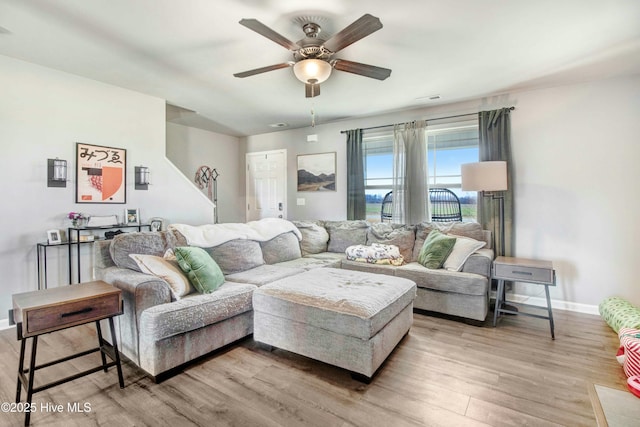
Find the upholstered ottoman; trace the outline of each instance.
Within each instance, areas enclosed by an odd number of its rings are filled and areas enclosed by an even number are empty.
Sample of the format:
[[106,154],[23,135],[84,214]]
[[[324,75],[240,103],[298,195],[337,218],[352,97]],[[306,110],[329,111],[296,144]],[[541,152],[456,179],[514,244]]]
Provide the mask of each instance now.
[[368,381],[411,327],[413,320],[413,301],[416,295],[416,284],[408,279],[362,272],[330,268],[319,268],[276,281],[256,289],[253,294],[254,324],[254,340],[346,369],[356,374],[358,379]]

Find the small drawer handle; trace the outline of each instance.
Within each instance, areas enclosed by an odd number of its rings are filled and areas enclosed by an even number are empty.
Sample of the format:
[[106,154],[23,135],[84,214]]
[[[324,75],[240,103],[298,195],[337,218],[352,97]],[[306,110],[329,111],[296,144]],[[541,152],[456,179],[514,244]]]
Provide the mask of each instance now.
[[531,276],[534,274],[532,272],[524,271],[513,270],[512,273],[515,274]]
[[77,311],[66,313],[62,313],[61,316],[63,318],[91,312],[94,309],[91,307],[87,307],[85,308]]

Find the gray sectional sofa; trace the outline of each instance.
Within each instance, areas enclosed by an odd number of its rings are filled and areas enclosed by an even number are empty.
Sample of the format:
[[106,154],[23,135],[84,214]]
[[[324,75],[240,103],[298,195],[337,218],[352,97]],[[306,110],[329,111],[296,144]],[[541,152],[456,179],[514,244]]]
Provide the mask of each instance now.
[[[252,295],[257,287],[313,269],[327,267],[364,271],[410,279],[416,283],[418,292],[413,307],[484,322],[489,309],[490,267],[494,256],[491,247],[491,234],[474,223],[424,223],[413,226],[382,224],[371,224],[365,221],[292,221],[269,219],[246,224],[220,224],[198,227],[174,224],[168,231],[127,233],[121,234],[110,241],[97,241],[95,245],[94,276],[123,290],[124,314],[118,318],[120,347],[123,354],[156,379],[160,376],[190,361],[251,334],[254,326]],[[216,262],[224,274],[226,282],[212,294],[201,294],[194,292],[181,296],[161,277],[144,273],[130,254],[142,254],[164,257],[171,248],[190,245],[203,247]],[[430,270],[416,261],[427,235],[434,230],[485,241],[486,246],[472,254],[464,263],[460,271]],[[376,264],[345,259],[345,249],[352,245],[369,245],[373,243],[397,245],[406,262],[400,266]]]

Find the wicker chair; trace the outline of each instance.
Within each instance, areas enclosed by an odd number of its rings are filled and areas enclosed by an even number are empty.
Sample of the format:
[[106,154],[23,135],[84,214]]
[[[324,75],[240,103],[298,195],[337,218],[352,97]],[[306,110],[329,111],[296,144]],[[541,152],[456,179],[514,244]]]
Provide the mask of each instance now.
[[385,195],[381,207],[381,222],[391,222],[393,214],[393,197],[392,190]]
[[[431,221],[438,222],[443,222],[462,221],[462,217],[460,201],[456,194],[445,188],[430,188],[429,193],[431,208]],[[391,190],[384,196],[381,208],[381,222],[391,222],[393,215],[393,195]]]
[[431,205],[431,221],[436,222],[443,222],[462,221],[461,205],[459,199],[455,193],[445,188],[429,188],[429,194]]

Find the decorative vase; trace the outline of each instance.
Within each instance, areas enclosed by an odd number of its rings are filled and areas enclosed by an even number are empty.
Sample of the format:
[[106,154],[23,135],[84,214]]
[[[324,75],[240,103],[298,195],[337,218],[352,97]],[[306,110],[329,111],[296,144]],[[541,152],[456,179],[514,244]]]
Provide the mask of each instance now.
[[75,228],[77,228],[81,226],[81,219],[72,219],[72,226]]

